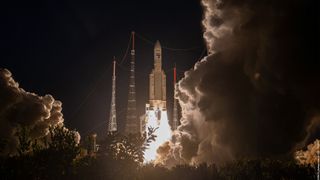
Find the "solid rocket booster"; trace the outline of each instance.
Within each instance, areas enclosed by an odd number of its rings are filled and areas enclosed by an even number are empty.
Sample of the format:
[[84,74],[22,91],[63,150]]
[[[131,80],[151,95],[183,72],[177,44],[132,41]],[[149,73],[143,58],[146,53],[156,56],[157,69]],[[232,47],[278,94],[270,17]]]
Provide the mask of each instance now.
[[157,41],[154,48],[154,68],[149,76],[149,99],[150,109],[164,111],[166,110],[166,76],[163,70],[162,69],[162,49],[159,41]]

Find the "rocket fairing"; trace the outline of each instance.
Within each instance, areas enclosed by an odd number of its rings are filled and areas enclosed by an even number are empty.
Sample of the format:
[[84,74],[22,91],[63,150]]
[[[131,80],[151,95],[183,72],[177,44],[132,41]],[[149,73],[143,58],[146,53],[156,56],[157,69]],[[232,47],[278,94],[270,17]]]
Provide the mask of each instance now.
[[[162,69],[162,50],[161,45],[159,41],[157,41],[154,48],[154,68],[149,76],[149,108],[158,111],[165,111],[166,109],[166,76],[163,70]],[[160,117],[157,118],[160,119]]]

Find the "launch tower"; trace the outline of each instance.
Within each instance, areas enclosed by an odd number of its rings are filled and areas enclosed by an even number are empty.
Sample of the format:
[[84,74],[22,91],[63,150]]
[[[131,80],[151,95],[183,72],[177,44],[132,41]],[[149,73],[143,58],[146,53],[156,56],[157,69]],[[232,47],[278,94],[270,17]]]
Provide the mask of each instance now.
[[126,126],[125,133],[129,134],[133,134],[140,133],[140,123],[136,113],[136,100],[135,81],[135,51],[134,44],[135,46],[134,32],[132,32],[132,48],[131,53],[130,70],[129,85],[128,102],[127,109],[126,122]]

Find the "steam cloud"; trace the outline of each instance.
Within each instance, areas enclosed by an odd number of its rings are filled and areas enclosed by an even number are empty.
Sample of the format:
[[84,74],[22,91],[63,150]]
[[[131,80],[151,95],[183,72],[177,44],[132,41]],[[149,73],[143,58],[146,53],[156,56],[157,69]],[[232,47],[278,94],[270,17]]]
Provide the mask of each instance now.
[[[6,141],[6,145],[0,153],[0,155],[14,154],[17,150],[18,142],[19,142],[16,134],[21,127],[27,127],[30,131],[30,139],[38,139],[44,137],[48,135],[50,126],[63,126],[63,115],[61,111],[62,109],[62,103],[56,100],[50,95],[40,96],[36,94],[28,92],[21,88],[20,88],[18,83],[12,78],[12,74],[9,70],[0,68],[0,139]],[[78,143],[80,140],[80,136],[78,132],[74,132],[75,136],[75,139]]]
[[319,15],[317,11],[318,4],[317,0],[305,1],[301,0],[285,1],[272,0],[267,1],[239,0],[203,0],[204,18],[202,23],[204,28],[204,38],[207,44],[209,55],[195,64],[194,68],[185,73],[185,77],[179,82],[179,87],[176,95],[182,108],[181,125],[174,134],[171,142],[167,142],[158,149],[158,157],[157,162],[170,166],[180,163],[198,164],[203,162],[220,164],[232,160],[245,157],[251,158],[264,157],[292,156],[296,148],[303,146],[309,141],[314,129],[319,124],[320,100],[319,32]]
[[318,163],[318,154],[320,147],[320,142],[317,138],[314,142],[308,145],[306,150],[305,151],[301,150],[297,151],[295,155],[296,159],[297,160],[299,164],[306,165],[316,166]]

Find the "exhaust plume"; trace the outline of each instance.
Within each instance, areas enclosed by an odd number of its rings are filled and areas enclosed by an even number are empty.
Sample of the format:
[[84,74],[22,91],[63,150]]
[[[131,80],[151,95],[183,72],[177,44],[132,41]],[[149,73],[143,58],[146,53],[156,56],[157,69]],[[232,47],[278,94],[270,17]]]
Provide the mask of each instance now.
[[[0,155],[11,155],[17,153],[18,141],[17,133],[21,127],[27,127],[30,131],[29,133],[31,140],[41,138],[47,136],[49,132],[49,127],[62,126],[64,121],[62,112],[62,103],[56,100],[50,95],[40,96],[34,93],[26,92],[24,89],[20,88],[18,83],[14,80],[10,71],[9,70],[0,68],[0,141],[6,141],[5,146],[1,150]],[[78,132],[74,132],[76,142],[80,142],[80,136]]]
[[194,68],[185,73],[184,78],[179,82],[176,94],[182,109],[181,125],[172,137],[172,141],[164,144],[158,149],[159,157],[157,162],[170,166],[181,163],[196,164],[205,162],[219,164],[239,158],[244,158],[292,156],[296,148],[304,146],[308,142],[320,120],[315,117],[319,114],[320,106],[320,94],[319,21],[318,5],[316,0],[307,1],[297,0],[291,1],[213,0],[201,0],[204,11],[203,19],[204,37],[207,44],[209,55],[195,64]]

